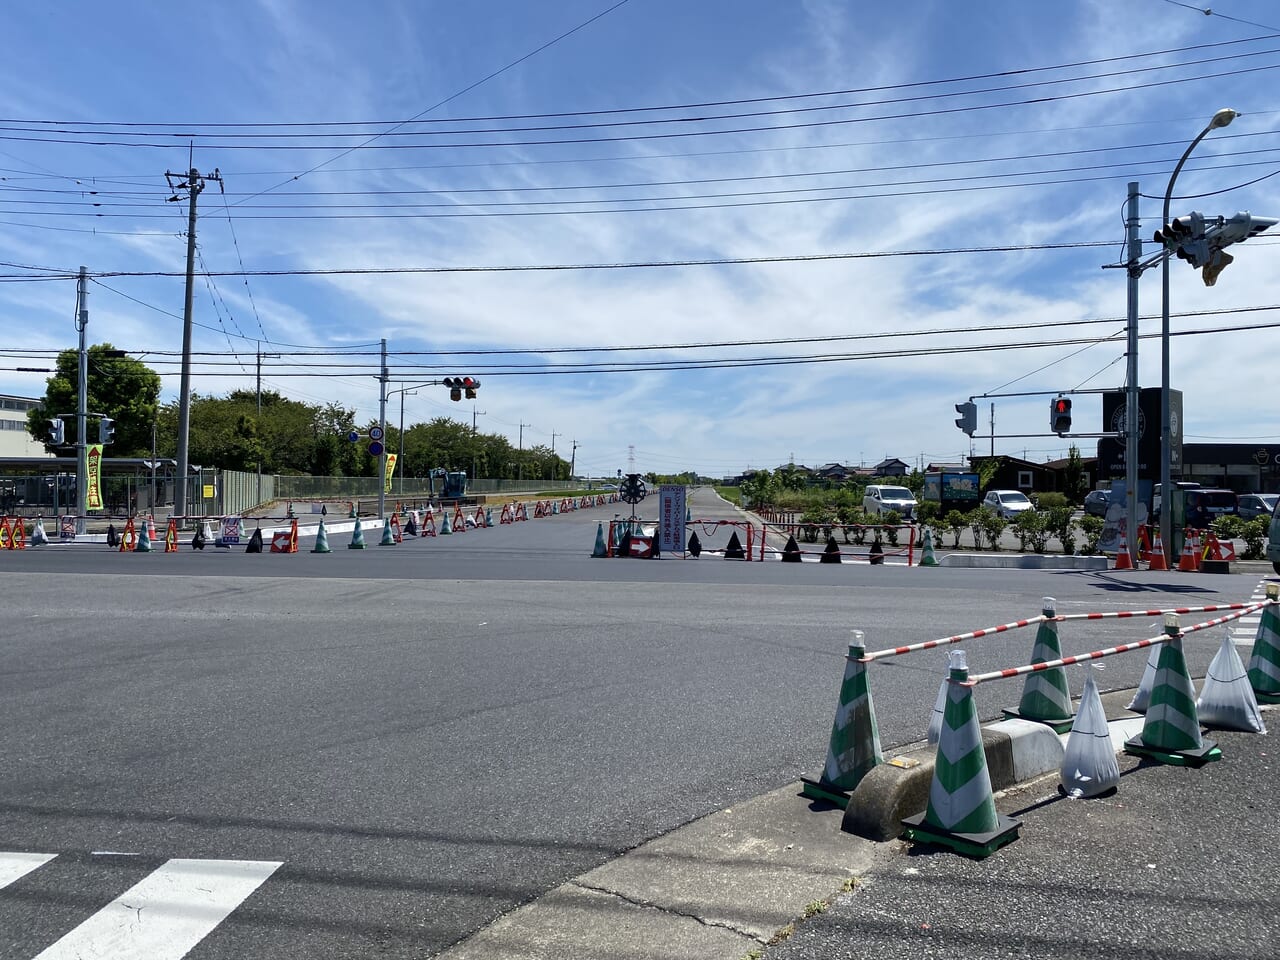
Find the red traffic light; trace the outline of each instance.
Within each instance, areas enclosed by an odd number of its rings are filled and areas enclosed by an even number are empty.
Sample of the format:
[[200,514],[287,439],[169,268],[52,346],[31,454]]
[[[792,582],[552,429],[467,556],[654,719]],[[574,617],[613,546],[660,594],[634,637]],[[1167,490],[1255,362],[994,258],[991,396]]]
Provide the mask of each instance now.
[[1072,402],[1069,397],[1056,397],[1051,404],[1051,431],[1058,434],[1068,433],[1071,429],[1072,418],[1071,414]]

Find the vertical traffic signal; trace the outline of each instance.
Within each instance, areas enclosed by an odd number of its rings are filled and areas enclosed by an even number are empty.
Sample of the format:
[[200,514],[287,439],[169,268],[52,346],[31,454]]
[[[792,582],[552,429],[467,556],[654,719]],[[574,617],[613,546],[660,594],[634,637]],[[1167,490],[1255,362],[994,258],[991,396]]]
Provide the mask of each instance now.
[[955,420],[955,425],[972,438],[977,428],[977,410],[976,403],[969,401],[962,403],[955,404],[955,410],[962,415]]
[[1063,434],[1070,431],[1072,422],[1071,413],[1072,402],[1070,398],[1061,396],[1054,399],[1051,404],[1051,432],[1058,434]]
[[64,426],[64,421],[60,418],[56,418],[48,421],[51,432],[51,445],[56,446],[64,445],[65,441]]
[[104,417],[99,420],[99,434],[98,443],[103,444],[110,443],[114,439],[115,431],[114,419]]

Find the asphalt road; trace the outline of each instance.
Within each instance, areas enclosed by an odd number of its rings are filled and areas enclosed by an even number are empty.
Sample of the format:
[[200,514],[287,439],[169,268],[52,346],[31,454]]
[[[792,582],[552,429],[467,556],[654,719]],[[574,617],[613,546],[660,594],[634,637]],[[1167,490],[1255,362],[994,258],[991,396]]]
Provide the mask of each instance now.
[[[165,916],[165,902],[200,903],[176,912],[201,918],[169,943],[122,956],[214,958],[423,957],[459,941],[505,912],[653,837],[723,807],[793,781],[821,766],[851,626],[864,629],[871,649],[930,639],[1036,615],[1043,596],[1055,596],[1061,612],[1232,602],[1248,598],[1258,577],[728,562],[713,556],[651,560],[591,559],[597,521],[613,516],[611,507],[456,535],[356,551],[335,537],[333,554],[247,555],[240,550],[137,555],[78,545],[0,554],[0,960],[75,956],[98,925],[135,939]],[[884,741],[889,746],[921,740],[944,667],[939,650],[878,664],[871,680]],[[1148,620],[1063,624],[1063,652],[1078,653],[1159,632]],[[1031,633],[1016,631],[965,644],[974,670],[1013,666],[1029,660]],[[992,685],[979,689],[979,709],[989,717],[1018,702],[1019,687]],[[1136,685],[1144,660],[1138,655],[1108,661],[1106,687]],[[1209,630],[1186,643],[1192,671],[1203,671],[1222,636]],[[698,492],[695,516],[730,515]]]

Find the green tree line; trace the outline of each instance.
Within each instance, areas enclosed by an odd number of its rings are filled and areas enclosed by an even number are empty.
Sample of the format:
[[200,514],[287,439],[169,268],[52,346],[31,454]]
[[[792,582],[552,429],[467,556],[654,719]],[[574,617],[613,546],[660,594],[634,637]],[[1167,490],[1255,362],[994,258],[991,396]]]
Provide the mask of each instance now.
[[[367,452],[368,439],[352,443],[346,438],[351,431],[366,434],[376,421],[357,423],[355,411],[337,403],[311,404],[286,398],[274,391],[241,390],[222,396],[192,394],[189,417],[189,462],[207,467],[255,472],[259,467],[268,474],[327,476],[376,476],[378,460]],[[115,438],[105,451],[108,457],[151,457],[153,448],[158,457],[176,458],[179,413],[178,402],[160,403],[160,376],[140,361],[124,356],[108,342],[88,348],[88,409],[115,420]],[[396,467],[397,476],[425,477],[430,469],[441,468],[483,478],[569,480],[570,464],[542,444],[518,450],[503,435],[474,432],[470,424],[438,417],[404,427],[403,459]],[[48,378],[42,408],[28,412],[28,431],[51,452],[69,455],[76,440],[74,416],[66,420],[64,447],[54,448],[50,418],[76,410],[78,387],[78,358],[75,349],[59,353],[54,374]],[[400,453],[400,429],[388,424],[384,441],[387,452]],[[88,420],[88,442],[98,441],[97,418]]]

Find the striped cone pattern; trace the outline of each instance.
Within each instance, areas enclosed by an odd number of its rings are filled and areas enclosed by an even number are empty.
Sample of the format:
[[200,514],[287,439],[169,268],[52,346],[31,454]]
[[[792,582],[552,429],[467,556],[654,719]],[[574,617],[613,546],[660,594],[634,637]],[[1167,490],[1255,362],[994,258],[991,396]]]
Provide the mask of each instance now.
[[1139,741],[1146,747],[1171,752],[1201,750],[1203,745],[1195,703],[1195,695],[1187,669],[1180,637],[1172,637],[1162,645],[1150,702]]
[[1267,697],[1280,697],[1280,607],[1274,605],[1265,607],[1258,629],[1247,673],[1249,684],[1256,694]]
[[954,833],[984,834],[996,831],[999,825],[978,721],[971,690],[962,684],[969,678],[964,651],[953,651],[950,657],[947,698],[935,767],[924,824],[938,830]]
[[928,526],[924,530],[922,550],[921,558],[918,565],[928,567],[939,566],[939,562],[936,558],[932,530]]
[[390,518],[384,518],[384,528],[382,538],[379,546],[396,545],[392,530]]
[[866,674],[866,664],[859,661],[866,655],[862,631],[855,630],[849,647],[844,676],[830,738],[828,753],[822,777],[823,782],[850,792],[873,767],[884,761],[873,704]]
[[328,553],[332,552],[328,542],[327,533],[322,517],[317,530],[316,541],[311,553]]
[[449,535],[453,533],[453,529],[447,511],[442,513],[442,518],[439,530],[439,535]]
[[134,548],[134,552],[152,552],[151,539],[149,535],[146,522],[143,522],[137,525],[137,537]]
[[603,558],[608,556],[607,546],[605,540],[602,523],[598,523],[598,528],[592,555],[593,558]]
[[348,547],[350,549],[365,549],[366,546],[360,519],[357,515],[354,525],[352,539]]
[[[1031,673],[1026,676],[1018,715],[1025,719],[1041,721],[1064,721],[1072,718],[1072,706],[1065,667],[1058,667]],[[1039,626],[1033,648],[1031,664],[1044,663],[1062,658],[1057,621],[1045,620]],[[1053,598],[1043,598],[1043,615],[1049,618],[1056,616],[1056,604]]]

